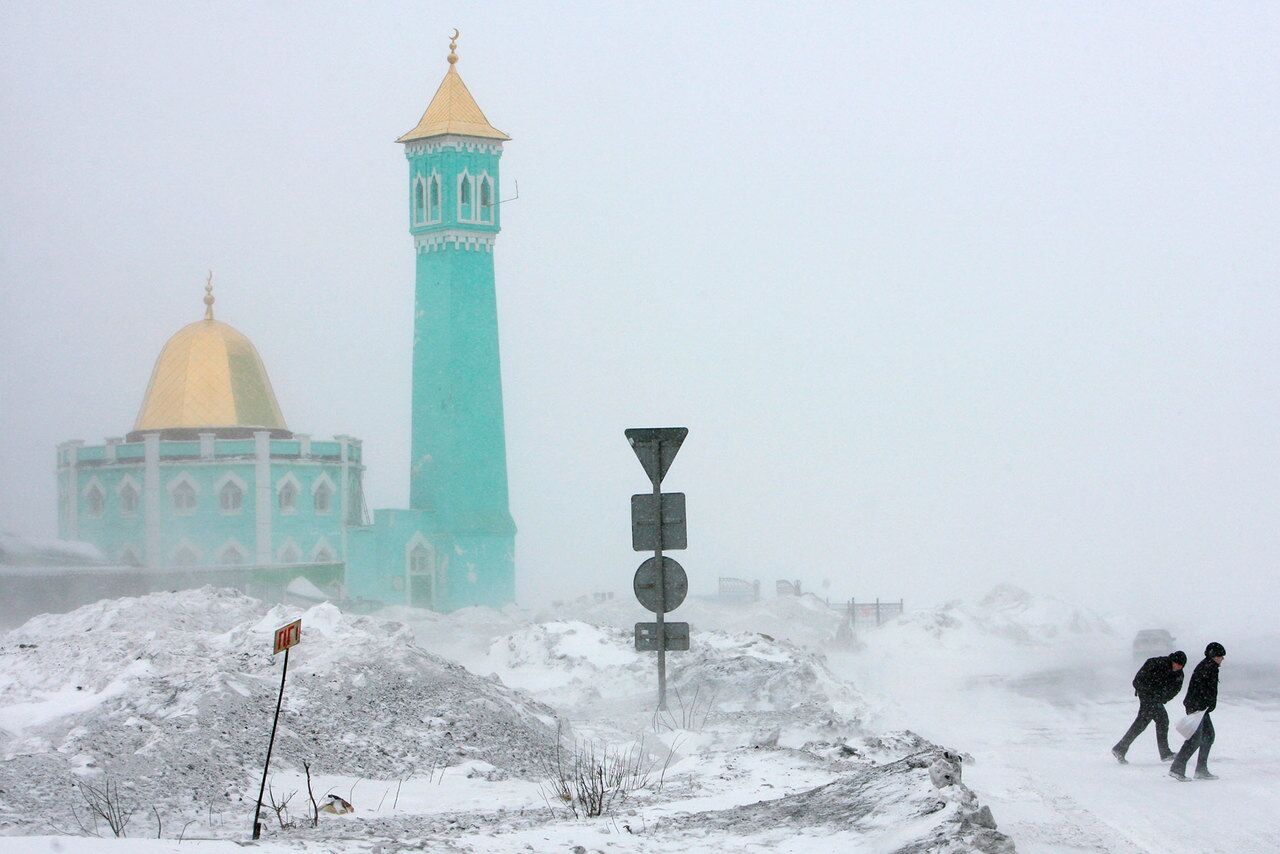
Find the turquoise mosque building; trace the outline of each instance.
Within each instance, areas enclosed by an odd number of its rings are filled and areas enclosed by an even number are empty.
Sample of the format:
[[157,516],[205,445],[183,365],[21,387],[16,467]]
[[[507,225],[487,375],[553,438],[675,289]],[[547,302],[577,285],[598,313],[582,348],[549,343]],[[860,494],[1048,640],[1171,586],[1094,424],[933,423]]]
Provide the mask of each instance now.
[[413,317],[412,413],[409,508],[367,510],[363,498],[362,441],[342,434],[323,441],[287,429],[262,360],[247,336],[214,317],[212,280],[206,286],[204,318],[175,332],[159,354],[133,431],[94,447],[72,440],[57,447],[60,536],[94,544],[113,562],[135,567],[159,589],[175,583],[228,583],[268,597],[301,577],[327,595],[358,605],[403,604],[445,611],[476,604],[498,607],[514,601],[514,524],[509,507],[493,252],[501,224],[499,161],[507,135],[491,126],[457,72],[456,31],[445,76],[417,126],[399,138],[408,162],[408,225],[416,260]]

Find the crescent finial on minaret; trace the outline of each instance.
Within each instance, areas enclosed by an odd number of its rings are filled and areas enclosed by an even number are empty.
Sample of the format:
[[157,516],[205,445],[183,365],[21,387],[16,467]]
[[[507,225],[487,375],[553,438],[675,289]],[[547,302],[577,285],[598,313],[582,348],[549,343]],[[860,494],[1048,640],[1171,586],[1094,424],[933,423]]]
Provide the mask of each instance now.
[[212,272],[210,269],[205,287],[206,292],[203,300],[206,307],[205,314],[205,320],[213,320],[213,306],[215,299],[212,294]]
[[454,28],[450,43],[450,52],[448,56],[448,61],[450,65],[456,64],[458,60],[458,57],[456,53],[457,41],[460,34],[458,29]]

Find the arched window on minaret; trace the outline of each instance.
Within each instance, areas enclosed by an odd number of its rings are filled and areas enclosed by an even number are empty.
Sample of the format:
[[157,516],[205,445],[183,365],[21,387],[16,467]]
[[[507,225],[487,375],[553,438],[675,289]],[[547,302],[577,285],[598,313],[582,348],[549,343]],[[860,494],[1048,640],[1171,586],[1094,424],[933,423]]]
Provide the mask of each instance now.
[[472,197],[472,187],[473,179],[465,173],[459,177],[459,206],[458,219],[461,221],[469,222],[474,220],[473,204]]
[[426,184],[421,175],[415,179],[414,194],[414,225],[420,225],[424,224],[428,221]]
[[430,183],[429,210],[429,222],[439,222],[442,216],[441,201],[441,189],[440,178],[438,174],[433,174]]
[[480,206],[478,219],[485,222],[493,222],[493,214],[492,184],[489,178],[486,176],[481,179],[480,186],[479,200]]

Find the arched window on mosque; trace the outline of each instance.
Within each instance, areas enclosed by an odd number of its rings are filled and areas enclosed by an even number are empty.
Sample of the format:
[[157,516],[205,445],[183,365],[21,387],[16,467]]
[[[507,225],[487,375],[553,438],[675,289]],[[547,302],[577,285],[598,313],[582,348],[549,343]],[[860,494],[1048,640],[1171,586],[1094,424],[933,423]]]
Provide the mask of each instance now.
[[328,514],[332,512],[333,489],[328,482],[322,480],[317,486],[314,492],[314,509],[317,514]]
[[174,486],[171,492],[173,509],[176,513],[187,514],[194,512],[196,505],[196,493],[194,487],[186,480]]
[[191,547],[187,546],[182,546],[173,554],[173,565],[178,566],[196,566],[199,562],[199,557]]
[[314,559],[314,563],[321,564],[335,563],[335,558],[332,552],[326,547],[321,547],[316,553]]
[[125,546],[120,555],[120,561],[123,565],[136,567],[141,565],[141,560],[137,551],[133,546]]
[[440,179],[438,175],[433,175],[430,184],[430,192],[428,213],[430,222],[438,222],[441,220]]
[[291,482],[286,482],[279,488],[278,497],[278,507],[282,513],[291,513],[296,512],[296,508],[298,493],[297,487]]
[[221,488],[219,492],[220,507],[223,513],[231,514],[240,512],[243,504],[243,491],[234,481],[227,481]]
[[136,487],[130,482],[126,482],[121,488],[119,493],[120,501],[120,511],[123,516],[131,516],[136,515],[138,508],[140,496]]
[[486,222],[493,222],[493,210],[492,189],[490,179],[486,177],[481,180],[480,187],[480,204],[479,219]]
[[85,494],[86,510],[89,516],[94,517],[102,517],[104,509],[105,496],[101,488],[97,484],[93,484]]
[[219,563],[222,565],[236,566],[245,564],[247,560],[246,556],[237,545],[231,544],[225,547],[219,554]]
[[431,557],[430,550],[420,542],[409,552],[408,571],[412,574],[428,574],[431,570]]
[[474,217],[473,213],[472,196],[472,178],[465,174],[460,178],[459,193],[459,213],[458,218],[463,221],[472,221]]
[[423,224],[428,220],[426,189],[425,183],[420,175],[415,179],[414,194],[414,220],[415,224]]
[[280,553],[280,562],[286,564],[295,564],[301,562],[301,553],[297,546],[292,543],[288,543]]

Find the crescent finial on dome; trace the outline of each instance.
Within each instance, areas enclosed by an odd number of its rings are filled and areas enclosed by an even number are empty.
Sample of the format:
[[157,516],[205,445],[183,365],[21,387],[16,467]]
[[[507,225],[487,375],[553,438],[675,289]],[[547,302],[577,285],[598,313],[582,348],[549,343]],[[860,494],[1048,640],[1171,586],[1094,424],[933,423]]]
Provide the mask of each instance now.
[[215,299],[212,294],[212,272],[210,269],[205,287],[206,292],[203,301],[206,307],[204,320],[214,320],[213,310],[213,306]]

